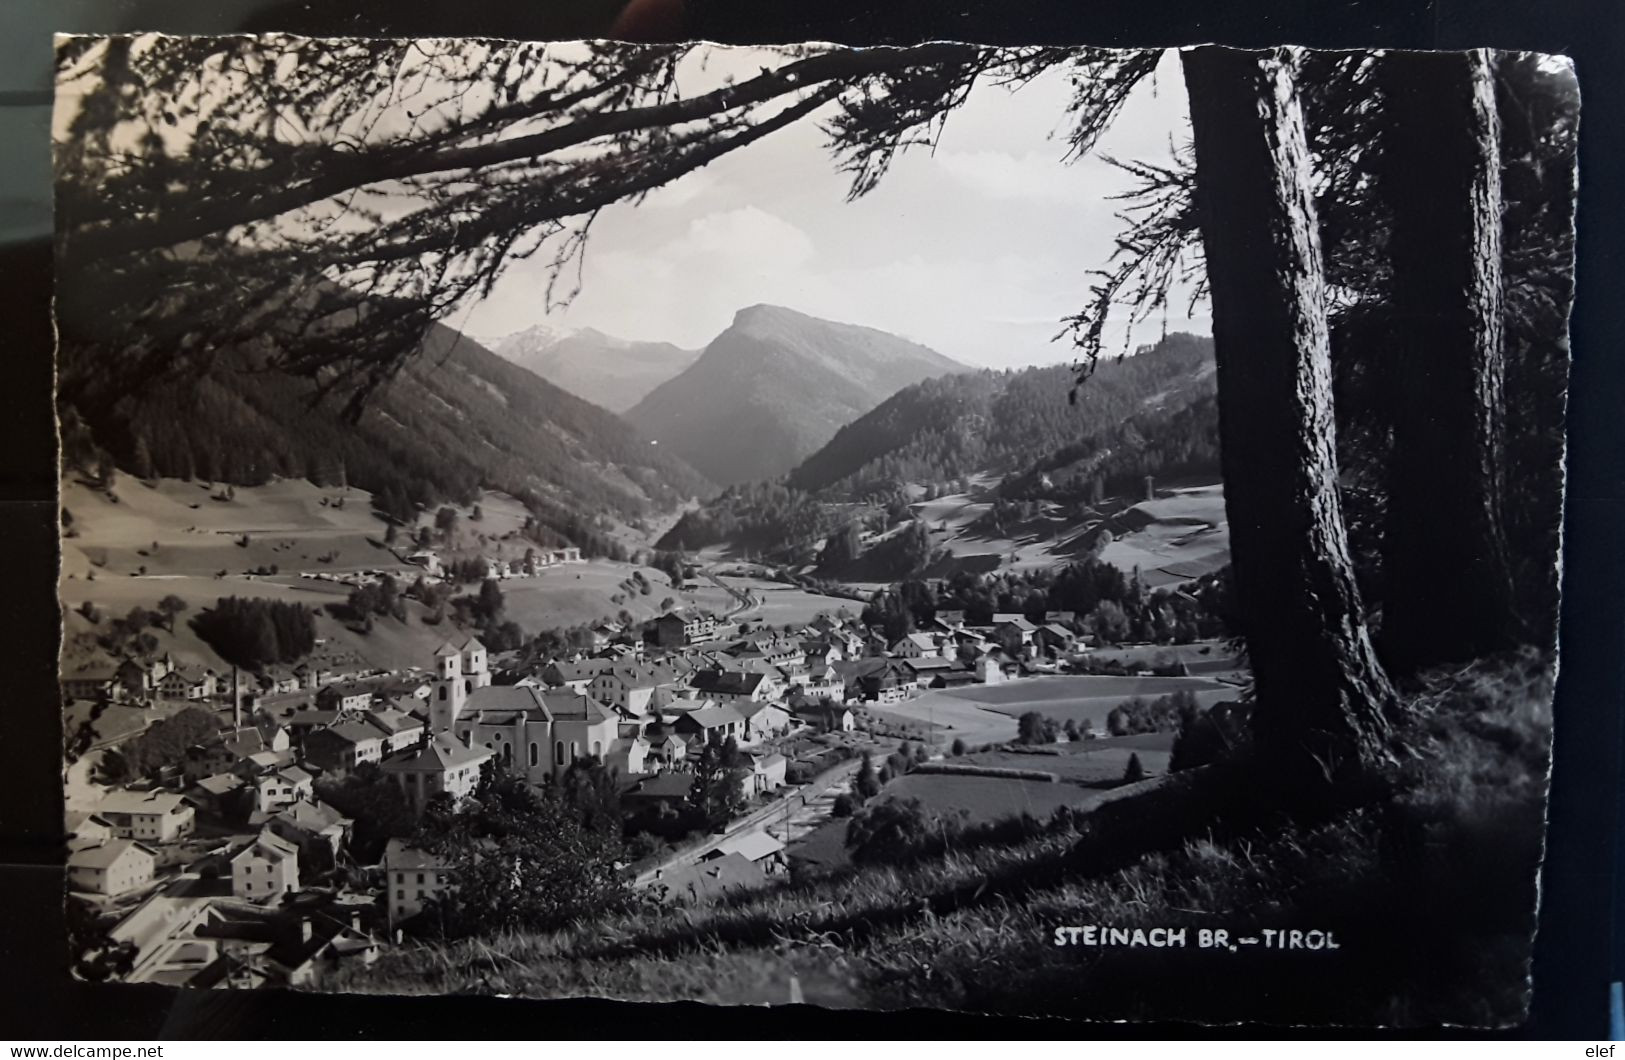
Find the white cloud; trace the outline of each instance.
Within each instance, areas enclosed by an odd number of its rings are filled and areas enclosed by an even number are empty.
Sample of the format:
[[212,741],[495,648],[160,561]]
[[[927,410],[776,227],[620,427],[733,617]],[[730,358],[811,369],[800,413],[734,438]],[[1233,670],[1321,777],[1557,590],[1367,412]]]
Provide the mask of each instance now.
[[[1072,355],[1066,342],[1051,343],[1064,318],[1086,303],[1091,271],[1106,264],[1121,226],[1109,196],[1124,189],[1128,180],[1097,157],[1066,165],[1053,131],[1064,124],[1070,87],[1063,76],[1044,76],[1016,93],[980,85],[950,121],[936,151],[905,151],[873,192],[856,202],[846,202],[847,180],[835,171],[815,122],[795,124],[650,194],[639,207],[614,206],[598,216],[586,255],[582,293],[567,311],[552,314],[547,322],[698,348],[726,328],[739,308],[764,302],[903,334],[964,362],[1000,366],[1064,361]],[[1100,154],[1163,160],[1170,136],[1183,137],[1185,110],[1176,57],[1164,62],[1159,86],[1142,85],[1099,146]],[[470,317],[476,334],[502,335],[540,321],[540,259],[517,264]],[[718,55],[706,72],[708,79],[766,63],[759,53]],[[1131,342],[1155,341],[1161,319],[1135,326]],[[1187,323],[1180,311],[1168,322],[1171,329],[1207,330],[1205,318]],[[1107,343],[1121,342],[1126,309],[1114,318]]]
[[689,224],[685,244],[674,249],[678,255],[701,254],[733,258],[743,257],[758,260],[767,255],[778,267],[797,267],[812,258],[815,251],[812,239],[805,231],[777,216],[752,205],[699,217]]
[[1064,164],[1058,152],[1029,151],[1018,155],[999,151],[962,151],[940,150],[932,158],[937,167],[972,193],[996,199],[1035,199],[1068,202],[1089,197],[1088,179],[1075,167]]

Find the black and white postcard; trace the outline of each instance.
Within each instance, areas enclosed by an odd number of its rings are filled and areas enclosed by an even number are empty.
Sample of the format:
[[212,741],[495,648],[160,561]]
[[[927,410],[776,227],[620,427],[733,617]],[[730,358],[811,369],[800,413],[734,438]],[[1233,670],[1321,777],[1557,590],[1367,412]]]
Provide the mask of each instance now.
[[207,988],[568,997],[1314,1026],[1510,1026],[1527,1012],[1552,733],[1579,99],[1568,60],[1529,53],[999,47],[949,42],[893,47],[140,36],[58,37],[54,115],[67,945],[80,978]]

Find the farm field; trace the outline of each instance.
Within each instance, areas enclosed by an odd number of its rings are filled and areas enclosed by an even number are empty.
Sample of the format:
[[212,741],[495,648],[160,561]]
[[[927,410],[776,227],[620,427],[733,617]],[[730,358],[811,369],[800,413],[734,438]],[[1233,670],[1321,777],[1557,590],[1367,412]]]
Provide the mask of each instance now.
[[1141,524],[1134,532],[1116,538],[1101,552],[1101,559],[1126,571],[1139,570],[1146,583],[1153,588],[1180,583],[1218,570],[1229,562],[1229,536],[1222,485],[1212,484],[1170,490],[1153,500],[1138,503],[1118,518]]
[[1083,658],[1093,664],[1116,662],[1133,671],[1155,668],[1177,660],[1184,665],[1188,677],[1201,677],[1234,685],[1247,682],[1250,678],[1250,671],[1244,659],[1235,656],[1220,642],[1204,641],[1181,645],[1135,645],[1091,649]]
[[774,626],[789,624],[802,627],[822,612],[832,614],[843,606],[856,610],[857,606],[851,600],[814,593],[780,582],[753,578],[721,577],[723,582],[736,588],[748,591],[758,604],[740,617],[764,622]]
[[[344,600],[350,590],[343,584],[300,577],[300,572],[339,573],[361,569],[394,570],[405,580],[417,571],[383,543],[385,524],[372,514],[369,493],[290,480],[236,489],[232,501],[214,500],[207,484],[174,480],[143,481],[120,475],[112,491],[118,498],[74,480],[63,481],[63,506],[72,513],[74,537],[64,538],[59,593],[65,611],[64,666],[70,667],[91,654],[95,625],[73,610],[89,602],[104,616],[122,615],[134,607],[153,609],[162,597],[175,595],[188,605],[172,631],[154,629],[161,647],[182,663],[223,667],[221,659],[189,629],[188,620],[226,595],[300,602],[315,609],[322,656],[357,658],[370,666],[393,669],[424,665],[439,643],[461,631],[422,623],[425,610],[409,601],[407,622],[378,618],[371,634],[357,633],[325,613],[325,605]],[[683,598],[657,570],[642,568],[652,587],[648,595],[620,588],[637,566],[595,561],[547,570],[535,577],[502,581],[508,615],[528,632],[613,618],[623,607],[640,619],[652,617],[667,596]],[[474,519],[472,507],[462,508],[451,546],[436,551],[519,560],[529,544],[516,536],[528,515],[520,502],[501,493],[485,493],[479,499],[480,519]],[[276,575],[250,575],[248,569],[274,567]],[[425,512],[420,521],[432,524],[435,512]]]
[[1069,783],[1055,783],[1005,778],[913,773],[896,779],[884,787],[879,798],[917,798],[931,810],[946,816],[964,815],[970,823],[980,823],[1025,813],[1044,819],[1061,806],[1086,807],[1099,799],[1106,789],[1092,789]]
[[1109,698],[1117,701],[1134,696],[1153,697],[1184,689],[1193,691],[1216,690],[1230,691],[1217,683],[1203,679],[1170,677],[1122,677],[1106,675],[1065,675],[1014,679],[997,684],[973,686],[946,691],[945,695],[983,704],[1001,712],[1016,706],[1028,709],[1029,705],[1068,700]]
[[1087,656],[1090,660],[1113,661],[1127,664],[1141,664],[1145,669],[1160,661],[1182,661],[1188,666],[1206,663],[1220,664],[1235,669],[1239,663],[1220,640],[1204,640],[1185,644],[1129,644],[1089,649]]
[[940,690],[933,690],[916,697],[884,706],[866,703],[865,708],[880,718],[934,727],[935,742],[944,746],[957,737],[969,744],[1000,743],[1014,739],[1019,731],[1015,717]]
[[[506,603],[506,615],[528,632],[613,620],[622,608],[641,621],[659,614],[659,604],[667,597],[685,598],[687,594],[673,590],[666,575],[651,568],[602,560],[545,569],[533,577],[505,579],[500,583]],[[640,569],[652,587],[647,595],[625,589],[621,584]]]
[[1039,770],[1056,774],[1063,783],[1089,785],[1112,784],[1123,778],[1131,757],[1137,754],[1147,775],[1167,774],[1173,735],[1169,734],[1150,734],[1159,747],[1128,746],[1108,740],[1089,740],[1057,745],[1058,754],[1038,754],[1002,751],[975,753],[946,760],[951,763],[1003,768]]
[[[1100,557],[1128,573],[1138,568],[1145,582],[1153,588],[1177,584],[1217,570],[1229,563],[1229,539],[1222,484],[1210,483],[1163,490],[1154,500],[1137,503],[1114,518],[1113,525],[1127,524],[1132,530],[1118,530]],[[972,527],[991,507],[990,487],[997,484],[994,475],[974,476],[971,491],[913,504],[914,514],[932,529],[932,546],[945,548],[951,558],[931,575],[944,578],[961,569],[985,572],[1005,568],[1023,570],[1045,568],[1067,561],[1074,554],[1076,538],[1091,522],[1057,510],[1005,538],[994,538]]]
[[[84,578],[94,569],[98,580],[115,575],[133,575],[144,566],[148,576],[212,577],[222,569],[233,575],[254,568],[275,566],[284,571],[404,566],[382,542],[385,524],[371,513],[371,496],[363,490],[316,486],[304,481],[280,480],[258,487],[237,489],[232,501],[213,500],[211,486],[198,482],[159,480],[151,485],[130,477],[120,477],[112,490],[118,501],[73,479],[62,482],[62,506],[72,514],[74,536],[63,538],[63,578]],[[247,534],[247,545],[237,544]]]
[[[1034,711],[1063,724],[1069,719],[1099,727],[1104,725],[1107,713],[1125,700],[1135,696],[1154,698],[1179,690],[1191,690],[1203,708],[1237,696],[1235,687],[1202,678],[1126,677],[1086,675],[1069,676],[1025,678],[989,686],[975,686],[939,693],[945,698],[975,705],[990,712],[1006,715],[1013,723],[1023,713]],[[1013,738],[1013,731],[1002,739]]]

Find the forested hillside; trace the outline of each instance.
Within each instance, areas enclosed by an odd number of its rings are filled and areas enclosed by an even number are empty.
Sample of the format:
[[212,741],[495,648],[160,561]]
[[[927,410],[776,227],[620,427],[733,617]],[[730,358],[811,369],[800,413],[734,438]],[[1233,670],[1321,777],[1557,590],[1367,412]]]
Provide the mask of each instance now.
[[225,354],[199,375],[165,379],[131,392],[101,383],[96,371],[76,371],[61,393],[65,463],[87,468],[105,454],[131,473],[255,485],[279,476],[353,485],[369,490],[384,513],[408,519],[418,505],[474,501],[482,487],[501,490],[524,500],[547,524],[568,536],[582,528],[582,513],[633,517],[711,492],[712,486],[674,455],[651,445],[619,418],[516,366],[447,327],[436,325],[423,351],[372,399],[356,424],[345,421],[336,403],[315,401],[309,381],[256,368],[248,353]]
[[[1157,454],[1142,471],[1140,458],[1164,445],[1159,432],[1150,431],[1150,425],[1170,420],[1188,405],[1200,409],[1188,417],[1197,432],[1213,436],[1211,340],[1177,333],[1134,356],[1103,363],[1077,392],[1075,405],[1068,399],[1073,373],[1066,365],[949,376],[910,386],[838,432],[828,444],[797,467],[785,480],[792,488],[858,497],[889,493],[902,483],[945,484],[981,471],[1018,471],[1041,460],[1056,468],[1111,451],[1115,457],[1112,474],[1153,474],[1174,461]],[[1217,470],[1216,436],[1210,444],[1173,446],[1179,460]]]
[[931,379],[906,388],[838,432],[831,441],[781,480],[731,486],[699,509],[688,512],[661,542],[664,548],[697,548],[725,541],[748,551],[784,551],[786,546],[804,546],[849,524],[857,509],[886,513],[871,529],[882,529],[908,516],[907,486],[923,487],[926,498],[965,490],[967,477],[984,473],[1005,476],[997,492],[1012,499],[1083,497],[1099,476],[1108,492],[1139,494],[1145,475],[1215,477],[1220,473],[1211,339],[1176,333],[1134,356],[1103,363],[1069,401],[1073,370],[1062,366],[958,374]]

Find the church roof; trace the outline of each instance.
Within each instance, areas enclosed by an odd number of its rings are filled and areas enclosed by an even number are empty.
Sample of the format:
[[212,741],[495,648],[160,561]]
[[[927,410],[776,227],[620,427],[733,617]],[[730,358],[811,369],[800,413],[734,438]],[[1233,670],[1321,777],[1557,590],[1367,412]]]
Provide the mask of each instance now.
[[462,651],[478,650],[483,651],[487,651],[486,647],[474,636],[469,636],[463,643],[461,647]]
[[464,712],[511,712],[538,713],[551,721],[549,708],[541,691],[532,685],[488,685],[473,690],[465,700]]
[[590,723],[596,723],[609,720],[613,717],[604,707],[591,698],[581,694],[564,691],[550,691],[542,695],[545,706],[554,720],[571,721],[584,721]]
[[438,658],[461,655],[461,652],[448,641],[439,647],[434,654],[434,658]]

